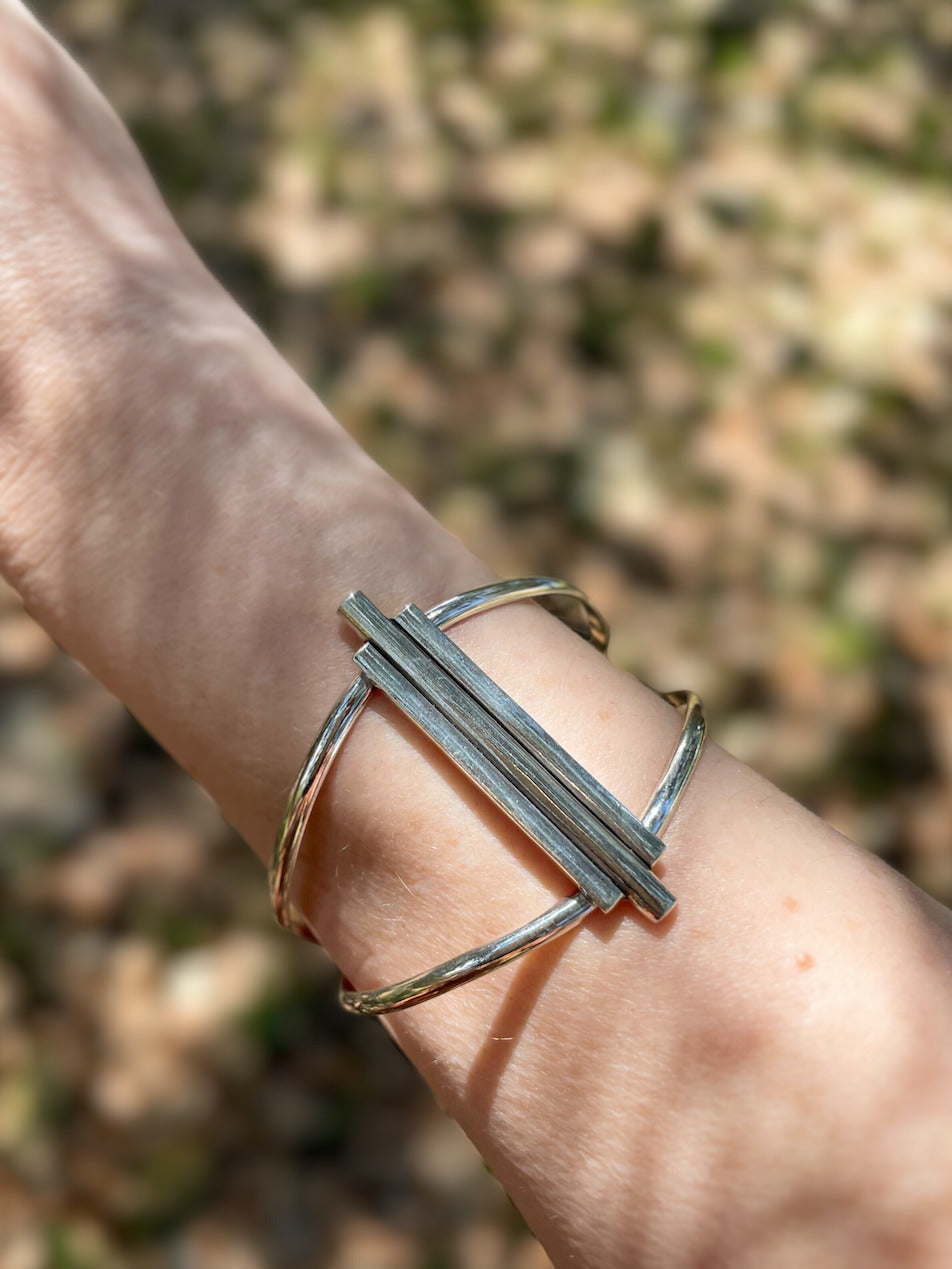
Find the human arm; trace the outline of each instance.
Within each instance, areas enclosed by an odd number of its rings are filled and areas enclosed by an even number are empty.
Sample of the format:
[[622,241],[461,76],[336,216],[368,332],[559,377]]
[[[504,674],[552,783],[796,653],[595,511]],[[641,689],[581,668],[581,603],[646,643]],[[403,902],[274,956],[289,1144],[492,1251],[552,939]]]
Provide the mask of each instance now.
[[[101,103],[28,22],[18,51],[11,4],[4,42],[3,294],[0,543],[4,567],[51,631],[117,691],[213,794],[258,851],[267,855],[286,789],[327,708],[352,675],[351,644],[334,614],[340,597],[359,585],[389,612],[410,598],[426,605],[488,574],[364,458],[199,265],[163,210],[124,135]],[[506,1183],[559,1263],[626,1264],[916,1262],[900,1241],[910,1229],[942,1250],[940,1219],[947,1207],[947,952],[941,919],[909,889],[731,760],[711,750],[669,835],[665,877],[682,903],[676,922],[652,932],[630,915],[591,922],[570,942],[394,1021],[398,1038]],[[306,898],[323,941],[355,983],[385,982],[513,925],[545,906],[562,879],[382,709],[361,721],[323,798],[302,871]],[[637,809],[663,767],[677,722],[651,694],[616,672],[545,615],[528,607],[467,624],[459,637],[572,751]]]

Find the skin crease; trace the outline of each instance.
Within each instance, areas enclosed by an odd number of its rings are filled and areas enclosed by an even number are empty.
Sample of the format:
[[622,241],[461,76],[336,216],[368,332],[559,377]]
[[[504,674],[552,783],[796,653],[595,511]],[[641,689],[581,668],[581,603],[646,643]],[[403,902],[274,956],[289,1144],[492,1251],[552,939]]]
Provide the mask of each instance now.
[[[952,944],[946,912],[712,744],[671,826],[660,871],[680,900],[673,919],[652,928],[626,908],[594,917],[556,945],[387,1024],[447,1109],[461,1121],[557,1263],[615,1269],[948,1265],[952,1252]],[[490,575],[360,452],[204,270],[173,225],[122,127],[89,83],[14,0],[0,1],[0,566],[47,629],[115,691],[213,796],[264,858],[288,789],[325,713],[353,675],[354,638],[334,614],[338,601],[359,586],[388,612],[410,599],[424,606]],[[386,705],[373,705],[349,741],[328,780],[296,881],[300,902],[346,976],[361,986],[391,981],[521,923],[567,891],[567,881]],[[635,810],[643,806],[677,736],[676,714],[536,606],[521,605],[463,624],[453,636],[564,745]]]

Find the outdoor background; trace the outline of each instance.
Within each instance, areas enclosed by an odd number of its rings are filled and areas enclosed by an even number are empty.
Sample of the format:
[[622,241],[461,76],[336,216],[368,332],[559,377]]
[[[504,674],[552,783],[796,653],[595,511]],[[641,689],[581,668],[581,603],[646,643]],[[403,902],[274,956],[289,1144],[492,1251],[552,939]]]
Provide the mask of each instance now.
[[[888,0],[726,4],[708,0],[466,0],[305,4],[292,0],[41,0],[38,13],[80,58],[126,120],[195,247],[364,446],[502,574],[551,573],[578,581],[609,615],[615,659],[659,688],[692,686],[706,698],[715,738],[943,900],[952,900],[952,391],[949,314],[952,303],[952,5]],[[33,626],[9,591],[0,590],[0,1258],[1,1269],[541,1269],[547,1263],[474,1153],[436,1109],[379,1027],[338,1012],[335,974],[318,953],[273,928],[260,869],[204,798],[120,709]]]

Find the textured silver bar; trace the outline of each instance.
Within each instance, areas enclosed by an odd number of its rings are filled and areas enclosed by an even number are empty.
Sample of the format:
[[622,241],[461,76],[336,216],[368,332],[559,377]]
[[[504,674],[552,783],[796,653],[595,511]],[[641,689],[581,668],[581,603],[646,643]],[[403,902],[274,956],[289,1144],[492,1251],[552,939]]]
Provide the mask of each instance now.
[[[518,930],[454,957],[429,970],[390,986],[364,991],[341,989],[341,1001],[349,1011],[368,1015],[394,1011],[435,997],[517,958],[526,951],[540,947],[577,925],[594,907],[581,892],[576,892]],[[677,805],[696,766],[704,740],[705,726],[703,708],[695,693],[678,691],[667,693],[665,699],[685,713],[684,725],[672,758],[644,813],[644,821],[660,832]]]
[[601,820],[630,851],[650,867],[664,849],[664,843],[554,740],[550,735],[448,637],[432,624],[417,606],[409,605],[393,620],[422,646],[438,664],[497,717],[520,742],[595,815]]
[[473,742],[591,861],[611,878],[646,914],[658,921],[674,907],[675,898],[635,855],[527,749],[498,723],[492,713],[435,664],[426,651],[393,622],[387,619],[364,594],[356,592],[341,605],[340,611],[361,633],[393,662],[467,738]]
[[368,643],[357,650],[354,658],[366,677],[379,688],[422,730],[429,736],[474,783],[570,876],[574,879],[584,894],[603,910],[609,910],[622,896],[622,892],[470,741],[380,652]]

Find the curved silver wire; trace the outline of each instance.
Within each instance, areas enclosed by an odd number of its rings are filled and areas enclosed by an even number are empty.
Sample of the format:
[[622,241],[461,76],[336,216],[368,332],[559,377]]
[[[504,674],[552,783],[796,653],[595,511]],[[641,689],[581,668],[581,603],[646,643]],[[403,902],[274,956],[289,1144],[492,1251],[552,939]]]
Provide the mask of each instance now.
[[371,1015],[396,1012],[435,997],[519,958],[572,929],[594,910],[594,904],[578,890],[541,915],[510,933],[452,958],[429,970],[390,986],[361,992],[341,987],[339,997],[344,1008],[353,1013]]

